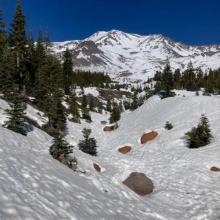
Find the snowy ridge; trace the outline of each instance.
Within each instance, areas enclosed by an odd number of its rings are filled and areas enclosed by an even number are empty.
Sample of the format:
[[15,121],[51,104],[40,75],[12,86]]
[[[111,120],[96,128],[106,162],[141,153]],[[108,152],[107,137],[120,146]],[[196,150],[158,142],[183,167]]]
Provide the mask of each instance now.
[[[99,220],[103,219],[138,220],[183,220],[187,219],[192,220],[217,220],[220,216],[220,187],[218,183],[220,179],[220,174],[211,172],[209,167],[220,166],[220,136],[219,132],[220,108],[220,96],[207,97],[203,96],[196,96],[192,93],[180,91],[178,96],[161,100],[156,96],[152,97],[142,106],[134,112],[127,112],[123,114],[117,130],[109,133],[104,133],[100,122],[107,119],[109,115],[92,114],[93,123],[89,124],[85,122],[81,124],[68,123],[68,142],[75,144],[82,138],[81,130],[85,127],[91,127],[93,131],[92,135],[98,140],[98,157],[92,157],[83,153],[75,147],[75,154],[78,159],[81,168],[87,171],[87,175],[79,175],[51,158],[47,151],[52,139],[42,131],[36,128],[25,137],[0,127],[0,164],[1,168],[0,183],[0,219],[7,220],[14,219],[18,220],[29,219],[66,219]],[[202,113],[206,114],[209,118],[214,139],[210,145],[199,149],[186,149],[183,138],[184,133],[197,123]],[[120,183],[133,171],[143,172],[154,181],[155,188],[154,192],[148,196],[142,197],[138,196]],[[139,144],[140,136],[147,130],[156,130],[160,135],[154,140],[144,145]],[[125,144],[132,146],[132,151],[126,155],[120,154],[117,149]],[[92,165],[95,161],[103,167],[103,172],[97,174]],[[164,123],[169,120],[175,127],[170,131],[164,130]],[[1,124],[4,120],[3,109],[0,112]],[[0,101],[0,108],[6,103]]]
[[71,41],[53,44],[53,51],[59,55],[68,47],[73,53],[74,68],[93,71],[100,71],[108,73],[113,77],[118,78],[125,78],[147,80],[148,77],[152,77],[156,71],[161,70],[169,59],[172,68],[175,69],[179,68],[182,69],[186,68],[190,61],[192,62],[195,68],[202,68],[204,71],[210,68],[216,69],[220,67],[220,45],[200,46],[189,46],[182,43],[176,42],[168,38],[161,35],[156,35],[142,36],[135,34],[131,34],[116,30],[113,30],[108,32],[102,31],[94,34],[84,40],[78,41]]

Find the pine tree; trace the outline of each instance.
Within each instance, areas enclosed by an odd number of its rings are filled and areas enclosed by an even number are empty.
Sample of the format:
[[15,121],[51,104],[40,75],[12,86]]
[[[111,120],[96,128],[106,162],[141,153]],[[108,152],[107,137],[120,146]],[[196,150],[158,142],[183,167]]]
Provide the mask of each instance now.
[[93,111],[95,106],[94,102],[93,97],[90,97],[89,104],[89,110],[92,111]]
[[77,100],[75,93],[73,93],[73,94],[69,96],[68,101],[67,99],[69,106],[69,110],[73,117],[74,121],[78,122],[79,124],[80,122],[80,118],[79,120],[80,116],[78,107]]
[[130,110],[132,110],[132,111],[138,108],[139,105],[138,102],[137,92],[134,92],[132,99],[131,105],[130,106]]
[[96,140],[93,138],[91,138],[89,137],[91,133],[91,129],[88,129],[84,128],[82,132],[83,134],[84,140],[81,140],[78,145],[79,149],[84,152],[93,156],[96,156],[97,154],[97,147]]
[[12,92],[11,91],[9,106],[10,104],[10,109],[9,109],[6,111],[8,116],[8,121],[5,122],[4,127],[5,127],[15,132],[19,133],[23,135],[27,135],[27,130],[26,132],[24,121],[25,123],[25,113],[26,105],[22,96],[16,91]]
[[120,109],[117,103],[114,102],[113,105],[113,107],[110,117],[109,121],[110,119],[110,123],[114,123],[120,120],[121,114]]
[[112,107],[111,100],[109,99],[107,100],[106,109],[109,113],[110,112],[112,111]]
[[197,127],[193,127],[190,131],[185,134],[185,138],[187,142],[187,146],[190,148],[198,148],[206,145],[210,143],[212,138],[212,136],[211,131],[209,127],[209,122],[206,116],[204,115],[202,115],[200,119],[200,121]]
[[4,95],[4,97],[8,100],[11,93],[14,87],[15,80],[16,68],[14,64],[14,58],[10,52],[10,50],[6,49],[4,52],[4,54],[0,62],[0,90]]
[[48,132],[53,136],[64,133],[66,129],[66,119],[64,110],[64,106],[62,104],[62,92],[59,90],[58,90],[52,94],[49,101],[48,105],[49,107],[46,113],[46,114],[48,117],[49,121],[47,127],[48,125]]
[[163,72],[162,76],[163,88],[166,92],[166,96],[168,97],[171,96],[171,91],[173,88],[173,74],[171,69],[170,64],[167,64],[164,69]]
[[53,140],[53,142],[51,146],[50,147],[49,151],[52,156],[54,159],[58,159],[61,155],[64,155],[64,157],[73,152],[73,146],[69,145],[64,139],[61,135],[57,135]]
[[184,88],[190,91],[195,91],[199,89],[197,83],[195,71],[193,67],[193,66],[192,62],[190,62],[187,67],[187,69],[183,72],[183,76]]
[[7,48],[7,34],[5,28],[5,23],[3,21],[3,14],[1,10],[0,11],[0,60],[1,62],[1,58],[5,49]]
[[88,109],[87,108],[83,108],[85,109],[82,109],[82,118],[86,120],[86,122],[91,123],[92,121],[91,116]]
[[43,40],[43,35],[41,31],[38,34],[37,42],[36,51],[36,60],[38,68],[41,65],[45,59],[46,55],[46,51],[45,46]]
[[25,92],[25,87],[24,82],[25,78],[25,74],[26,68],[25,70],[26,41],[25,21],[25,16],[23,15],[22,4],[21,0],[18,0],[15,15],[13,18],[13,20],[9,37],[9,42],[13,49],[13,52],[16,60],[17,76],[16,75],[18,86],[19,84],[19,89]]
[[64,86],[65,94],[70,94],[70,88],[72,83],[73,71],[73,66],[72,55],[71,53],[67,48],[65,52],[64,51],[63,60],[64,60],[63,63],[63,74],[64,80],[63,78]]
[[26,51],[27,51],[26,55],[26,59],[25,63],[26,67],[26,71],[27,71],[25,79],[26,90],[27,94],[28,94],[32,95],[34,91],[36,85],[36,81],[37,67],[38,69],[37,62],[36,52],[35,48],[34,41],[32,34],[30,34],[27,39],[27,46]]
[[86,109],[88,104],[86,95],[83,95],[82,100],[81,107],[82,109]]
[[51,55],[47,55],[38,69],[37,86],[35,90],[35,96],[38,101],[38,105],[44,109],[42,110],[47,110],[49,101],[52,94],[60,88],[62,87],[62,71],[60,62],[53,56]]

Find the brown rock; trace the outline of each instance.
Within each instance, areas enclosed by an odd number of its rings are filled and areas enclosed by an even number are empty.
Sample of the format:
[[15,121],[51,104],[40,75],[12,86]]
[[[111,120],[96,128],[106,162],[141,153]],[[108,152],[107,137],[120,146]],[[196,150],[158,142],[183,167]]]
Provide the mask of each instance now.
[[147,133],[142,135],[141,140],[141,144],[143,144],[147,143],[147,142],[152,140],[156,138],[158,135],[158,133],[154,131]]
[[93,164],[93,165],[95,169],[97,172],[101,172],[101,168],[98,164],[94,163]]
[[129,175],[129,177],[122,183],[139,195],[143,196],[149,194],[153,192],[153,188],[154,188],[152,180],[147,177],[146,176],[145,174],[136,172],[134,172]]
[[109,131],[113,131],[114,130],[114,126],[105,126],[103,130],[108,132]]
[[125,146],[120,148],[119,147],[118,151],[123,154],[126,154],[130,152],[132,148],[133,147],[127,146]]
[[118,125],[116,124],[112,125],[109,125],[105,126],[103,130],[107,132],[115,130],[118,128]]
[[210,170],[214,172],[220,172],[220,168],[213,166],[213,168],[212,166]]

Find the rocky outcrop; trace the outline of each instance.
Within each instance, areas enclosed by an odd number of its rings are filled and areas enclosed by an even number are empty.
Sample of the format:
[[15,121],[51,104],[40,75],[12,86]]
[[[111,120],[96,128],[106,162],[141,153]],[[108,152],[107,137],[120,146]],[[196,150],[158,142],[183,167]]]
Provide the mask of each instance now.
[[125,185],[133,191],[139,195],[144,196],[153,192],[154,186],[152,180],[147,177],[144,173],[132,172],[129,176],[123,183]]
[[154,131],[148,133],[146,133],[142,135],[141,140],[141,144],[144,144],[148,142],[153,140],[154,139],[158,136],[158,133]]

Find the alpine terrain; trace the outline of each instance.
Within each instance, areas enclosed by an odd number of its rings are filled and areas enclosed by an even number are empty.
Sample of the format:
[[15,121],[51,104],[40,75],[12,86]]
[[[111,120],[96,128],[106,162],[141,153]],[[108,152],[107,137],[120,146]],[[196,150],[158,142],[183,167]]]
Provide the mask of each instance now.
[[114,30],[109,32],[98,32],[84,40],[59,43],[50,43],[49,33],[40,31],[35,39],[27,30],[22,1],[18,0],[10,27],[7,27],[0,10],[0,220],[220,220],[220,73],[220,46],[188,46],[174,41],[161,35],[142,36]]

